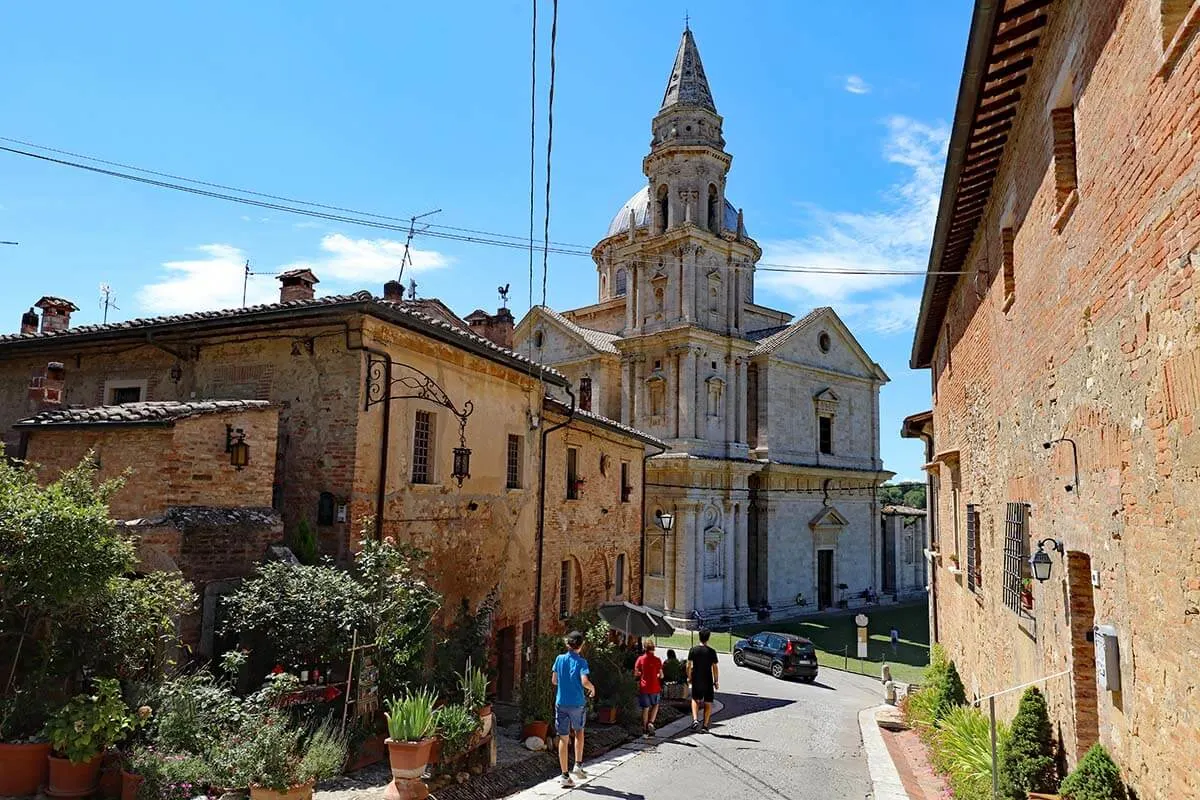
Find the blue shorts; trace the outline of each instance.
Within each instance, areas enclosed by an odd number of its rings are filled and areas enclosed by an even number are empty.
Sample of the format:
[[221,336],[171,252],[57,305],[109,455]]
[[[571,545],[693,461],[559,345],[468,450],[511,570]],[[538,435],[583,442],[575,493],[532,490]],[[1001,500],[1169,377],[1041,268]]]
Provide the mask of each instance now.
[[659,705],[660,701],[660,693],[648,694],[642,693],[638,695],[638,707],[644,709]]
[[573,730],[583,733],[585,726],[585,706],[564,706],[555,704],[555,728],[557,736],[566,736]]

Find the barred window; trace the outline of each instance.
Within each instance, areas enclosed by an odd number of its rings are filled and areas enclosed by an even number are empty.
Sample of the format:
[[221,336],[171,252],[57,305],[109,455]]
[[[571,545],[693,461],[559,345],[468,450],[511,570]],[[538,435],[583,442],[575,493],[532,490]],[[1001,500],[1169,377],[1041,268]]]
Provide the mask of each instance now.
[[521,437],[509,434],[507,441],[507,476],[506,487],[510,489],[521,489]]
[[413,443],[412,474],[412,484],[427,484],[432,483],[433,442],[434,421],[432,412],[424,411],[417,411],[415,417]]
[[629,473],[630,463],[622,461],[620,465],[620,490],[621,494],[620,499],[622,503],[629,503],[632,495],[632,487],[629,482],[630,478]]
[[1004,603],[1015,613],[1021,614],[1021,586],[1024,575],[1024,566],[1028,557],[1028,505],[1020,502],[1008,502],[1006,508],[1005,545],[1004,550],[1003,595]]
[[618,596],[625,594],[625,554],[619,554],[616,559],[615,576],[615,594]]
[[578,452],[576,448],[568,448],[567,453],[566,476],[566,499],[571,500],[578,499],[579,482],[578,471]]
[[979,513],[975,504],[967,504],[966,509],[967,552],[966,561],[967,586],[972,591],[977,591],[982,587],[981,574],[981,549],[980,544]]
[[569,617],[571,613],[570,608],[570,591],[572,575],[571,562],[569,559],[561,562],[560,577],[560,596],[559,600],[560,612],[560,618],[565,619]]

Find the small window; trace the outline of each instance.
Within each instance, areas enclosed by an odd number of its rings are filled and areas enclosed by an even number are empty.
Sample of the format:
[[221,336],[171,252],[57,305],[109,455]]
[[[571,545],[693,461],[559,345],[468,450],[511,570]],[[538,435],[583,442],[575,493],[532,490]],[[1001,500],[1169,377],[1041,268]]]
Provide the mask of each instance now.
[[567,619],[571,614],[571,597],[572,567],[570,559],[561,562],[560,573],[560,586],[559,611],[560,619]]
[[615,295],[619,297],[627,294],[627,271],[623,268],[618,268],[615,274]]
[[566,478],[567,483],[566,488],[566,499],[571,500],[578,499],[579,479],[577,470],[578,452],[577,448],[567,448],[567,455]]
[[819,349],[824,353],[830,352],[831,348],[831,339],[828,333],[824,332],[821,332],[818,337],[818,341]]
[[533,338],[534,347],[540,349],[543,347],[544,339],[543,331],[539,330],[535,332]]
[[630,463],[622,461],[620,465],[620,481],[621,503],[629,503],[631,498],[632,490],[629,480],[629,473]]
[[1009,502],[1006,506],[1006,519],[1003,574],[1003,598],[1005,605],[1018,615],[1022,614],[1022,602],[1021,597],[1025,575],[1024,571],[1029,552],[1028,531],[1028,505],[1021,502]]
[[521,446],[522,440],[520,436],[509,434],[507,440],[506,489],[521,489]]
[[819,416],[819,452],[828,455],[833,454],[832,437],[832,429],[833,421],[832,417],[826,416]]
[[318,502],[317,525],[327,526],[334,524],[335,514],[335,500],[333,494],[329,492],[323,492],[319,494]]
[[580,378],[579,385],[579,398],[578,405],[581,410],[588,411],[592,411],[592,379],[586,376]]
[[622,596],[625,592],[625,554],[619,554],[616,559],[615,576],[615,592],[616,596]]
[[1001,247],[1004,300],[1005,308],[1010,306],[1015,293],[1015,271],[1014,248],[1015,236],[1013,227],[1006,227],[1001,229]]
[[1162,45],[1164,51],[1170,47],[1186,17],[1196,0],[1161,0],[1161,11]]
[[119,387],[111,390],[111,403],[115,405],[140,402],[141,400],[141,391],[140,387]]
[[967,585],[971,591],[979,591],[981,587],[981,551],[979,539],[979,515],[976,504],[966,504],[966,527],[967,549],[966,563]]
[[1051,113],[1053,136],[1053,150],[1056,206],[1061,212],[1076,194],[1078,182],[1077,175],[1076,143],[1074,109],[1073,104],[1054,109]]
[[433,476],[432,467],[433,463],[434,429],[434,415],[427,411],[417,411],[415,417],[413,442],[412,479],[412,484],[432,484]]

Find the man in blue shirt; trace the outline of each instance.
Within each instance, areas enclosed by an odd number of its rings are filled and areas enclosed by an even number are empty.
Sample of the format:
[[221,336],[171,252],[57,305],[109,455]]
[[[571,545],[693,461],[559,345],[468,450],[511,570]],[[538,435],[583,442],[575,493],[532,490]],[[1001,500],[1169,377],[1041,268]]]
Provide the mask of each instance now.
[[588,776],[581,765],[584,750],[585,690],[588,697],[595,696],[595,689],[588,677],[589,671],[588,662],[579,654],[584,640],[583,634],[574,630],[565,639],[569,651],[558,656],[553,664],[552,683],[556,688],[555,727],[558,740],[559,761],[562,772],[561,787],[570,788],[575,785],[568,769],[569,761],[569,738],[575,738],[575,776],[583,779]]

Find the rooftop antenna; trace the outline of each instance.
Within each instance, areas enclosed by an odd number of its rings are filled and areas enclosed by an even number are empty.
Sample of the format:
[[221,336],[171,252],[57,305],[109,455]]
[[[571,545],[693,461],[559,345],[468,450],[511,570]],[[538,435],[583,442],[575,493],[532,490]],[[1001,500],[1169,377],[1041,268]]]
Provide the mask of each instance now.
[[406,264],[411,264],[410,249],[411,242],[416,232],[422,232],[429,227],[425,225],[418,231],[415,227],[416,220],[436,214],[441,212],[441,208],[410,217],[410,225],[407,236],[398,278],[401,282]]
[[270,273],[261,273],[252,271],[251,268],[250,261],[246,260],[244,267],[243,290],[242,305],[243,309],[246,306],[248,282],[249,277],[253,275],[264,275]]
[[107,317],[109,308],[120,310],[115,301],[115,297],[109,284],[105,283],[101,283],[99,287],[101,295],[100,302],[103,309],[103,324],[107,324]]
[[20,243],[13,241],[0,241],[0,245],[17,245]]
[[410,278],[409,283],[409,300],[416,300],[416,295],[417,283],[414,279]]

